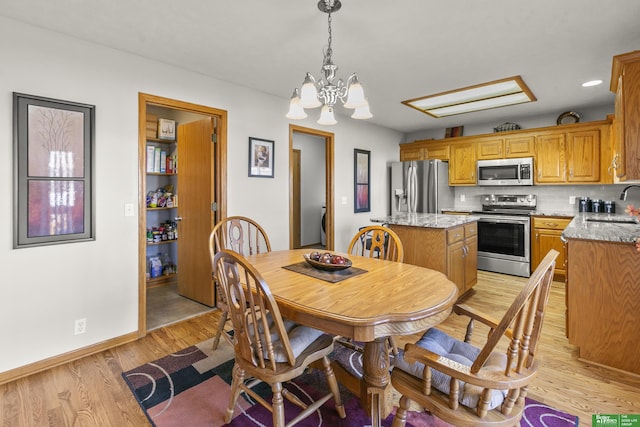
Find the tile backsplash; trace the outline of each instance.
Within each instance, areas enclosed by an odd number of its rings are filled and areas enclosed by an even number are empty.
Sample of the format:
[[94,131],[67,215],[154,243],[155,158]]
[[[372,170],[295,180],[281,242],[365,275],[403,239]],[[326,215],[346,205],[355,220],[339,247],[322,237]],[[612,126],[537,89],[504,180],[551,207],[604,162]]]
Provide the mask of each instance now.
[[[488,194],[533,194],[537,196],[537,210],[543,212],[578,213],[578,199],[583,196],[592,199],[597,199],[614,201],[616,205],[616,213],[623,213],[627,205],[631,204],[640,207],[640,188],[633,188],[628,191],[627,201],[620,201],[620,194],[627,184],[613,184],[611,185],[576,185],[505,187],[455,187],[455,209],[466,210],[470,209],[475,210],[481,209],[481,195]],[[570,196],[576,197],[575,204],[570,204]]]

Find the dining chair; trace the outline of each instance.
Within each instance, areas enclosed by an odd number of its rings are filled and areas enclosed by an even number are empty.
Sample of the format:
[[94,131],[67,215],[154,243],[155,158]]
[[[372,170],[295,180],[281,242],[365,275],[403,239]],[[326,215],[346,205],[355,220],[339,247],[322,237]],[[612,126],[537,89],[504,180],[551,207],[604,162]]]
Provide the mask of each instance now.
[[388,260],[402,262],[404,252],[401,240],[393,230],[384,226],[372,225],[359,228],[361,229],[354,235],[349,244],[347,252],[353,255],[366,256]]
[[[388,227],[376,225],[360,227],[358,232],[354,235],[348,247],[347,252],[353,255],[365,256],[399,262],[403,262],[403,256],[404,252],[402,243],[398,235]],[[338,338],[338,342],[355,350],[361,352],[363,351],[362,345],[346,339]],[[394,355],[398,353],[397,348],[393,337],[389,337],[389,345]]]
[[[213,258],[214,271],[221,287],[225,294],[234,331],[233,340],[235,359],[229,406],[226,412],[225,423],[229,423],[233,417],[235,406],[241,392],[245,392],[272,413],[273,426],[285,426],[284,398],[303,410],[285,425],[292,426],[312,414],[322,405],[333,397],[336,410],[341,418],[347,417],[342,404],[337,380],[332,370],[328,356],[333,350],[333,337],[318,330],[299,325],[282,318],[277,304],[267,284],[257,270],[241,254],[224,249],[217,252]],[[310,404],[306,404],[282,384],[301,375],[313,362],[320,362],[324,370],[330,391]],[[252,388],[261,383],[268,383],[273,394],[270,404]]]
[[[471,318],[463,341],[458,340],[436,328],[429,329],[416,344],[409,343],[392,362],[391,384],[402,396],[391,427],[403,427],[407,419],[407,412],[412,402],[416,402],[437,417],[455,426],[517,426],[522,417],[525,397],[529,386],[536,376],[540,363],[536,356],[558,251],[552,249],[547,254],[500,320],[462,304],[454,305],[454,313]],[[481,322],[490,329],[482,347],[476,347],[470,343],[475,321]]]
[[[230,216],[218,222],[214,227],[210,235],[209,242],[209,249],[212,260],[215,254],[223,249],[227,249],[232,250],[242,255],[248,255],[265,252],[270,252],[271,248],[268,236],[264,229],[256,222],[249,218],[242,216]],[[221,335],[230,343],[232,343],[227,334],[223,332],[228,319],[228,308],[224,294],[219,287],[217,279],[214,272],[213,278],[216,288],[216,305],[221,310],[221,314],[212,347],[213,350],[217,349]]]
[[[360,228],[351,240],[347,250],[349,254],[393,261],[402,262],[404,252],[402,243],[398,235],[388,227],[377,225],[372,225]],[[345,349],[339,348],[333,363],[334,369],[340,383],[344,385],[351,391],[358,395],[360,378],[363,374],[362,361],[362,355],[364,351],[363,343],[337,335],[334,340]],[[388,346],[392,355],[399,354],[394,337],[388,336]]]

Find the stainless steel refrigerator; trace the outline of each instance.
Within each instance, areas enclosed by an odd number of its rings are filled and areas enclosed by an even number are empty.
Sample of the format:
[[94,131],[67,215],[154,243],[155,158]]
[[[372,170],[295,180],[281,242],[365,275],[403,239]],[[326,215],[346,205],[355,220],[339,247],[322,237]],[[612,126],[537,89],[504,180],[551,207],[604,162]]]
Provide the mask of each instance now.
[[454,208],[454,188],[448,185],[448,163],[440,160],[423,160],[421,161],[397,162],[391,163],[391,192],[390,196],[391,210],[391,215],[402,213],[441,213],[441,209]]

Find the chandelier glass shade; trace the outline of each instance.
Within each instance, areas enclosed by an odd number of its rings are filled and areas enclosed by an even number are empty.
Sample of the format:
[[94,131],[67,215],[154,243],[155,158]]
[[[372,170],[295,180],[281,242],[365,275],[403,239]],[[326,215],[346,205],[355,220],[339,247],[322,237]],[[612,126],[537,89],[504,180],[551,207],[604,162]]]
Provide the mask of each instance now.
[[367,119],[372,117],[364,91],[356,73],[351,74],[345,82],[341,79],[336,79],[336,72],[338,68],[332,61],[332,48],[331,13],[340,9],[341,5],[340,0],[320,0],[317,7],[328,15],[328,46],[325,50],[323,64],[321,71],[321,78],[317,81],[311,73],[307,72],[300,89],[294,89],[290,102],[290,106],[286,117],[290,119],[303,119],[307,117],[305,110],[322,107],[318,124],[328,125],[337,124],[334,114],[334,106],[340,101],[345,108],[355,110],[351,116],[355,119]]

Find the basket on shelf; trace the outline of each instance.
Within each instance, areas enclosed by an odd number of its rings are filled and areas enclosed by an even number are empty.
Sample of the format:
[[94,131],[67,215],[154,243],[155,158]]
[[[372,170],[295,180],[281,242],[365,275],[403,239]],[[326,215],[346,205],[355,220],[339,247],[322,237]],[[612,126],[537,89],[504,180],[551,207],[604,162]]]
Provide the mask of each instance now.
[[498,132],[511,131],[522,129],[521,128],[518,124],[509,122],[500,125],[494,128],[494,132]]

